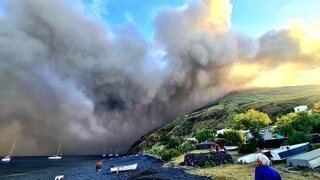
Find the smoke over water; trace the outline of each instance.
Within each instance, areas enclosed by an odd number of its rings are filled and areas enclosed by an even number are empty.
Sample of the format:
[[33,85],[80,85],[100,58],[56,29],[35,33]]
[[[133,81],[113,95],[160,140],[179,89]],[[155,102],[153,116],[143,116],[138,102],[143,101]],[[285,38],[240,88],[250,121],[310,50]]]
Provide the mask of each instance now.
[[[257,38],[253,38],[232,29],[231,18],[232,6],[229,1],[213,0],[195,0],[177,9],[169,8],[160,10],[154,21],[154,39],[148,42],[133,24],[125,25],[113,32],[92,16],[85,15],[81,7],[72,8],[63,1],[55,0],[46,1],[34,0],[11,0],[7,2],[4,14],[0,18],[0,154],[7,154],[14,137],[18,138],[15,154],[26,155],[54,153],[60,141],[63,145],[64,154],[83,154],[102,153],[103,146],[125,152],[131,144],[146,132],[160,126],[178,116],[217,98],[234,89],[265,84],[265,74],[291,68],[289,75],[293,78],[301,77],[302,81],[297,81],[288,85],[303,84],[303,75],[308,76],[307,72],[317,73],[319,69],[320,35],[318,26],[303,27],[301,22],[292,22],[282,29],[269,31]],[[320,83],[319,79],[310,78],[307,83]],[[283,85],[284,76],[279,83],[271,86]],[[293,73],[298,69],[301,73]]]

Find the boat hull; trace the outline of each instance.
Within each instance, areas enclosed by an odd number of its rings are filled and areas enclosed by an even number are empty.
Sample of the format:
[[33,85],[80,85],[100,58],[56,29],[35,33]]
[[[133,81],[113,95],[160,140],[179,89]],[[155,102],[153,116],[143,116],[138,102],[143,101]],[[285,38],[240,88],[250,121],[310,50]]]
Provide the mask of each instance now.
[[2,162],[9,162],[11,159],[12,158],[2,158]]
[[271,156],[272,156],[271,160],[276,161],[284,160],[299,154],[303,153],[307,151],[309,146],[309,143],[300,143],[302,144],[298,144],[290,146],[283,146],[278,149],[270,151]]
[[60,156],[51,157],[53,156],[49,157],[48,158],[48,159],[53,160],[57,160],[63,158]]
[[250,154],[242,157],[237,160],[238,162],[244,164],[256,162],[260,154],[261,156],[261,153],[253,153],[255,154]]
[[122,166],[113,167],[110,169],[112,173],[115,172],[127,171],[131,171],[136,169],[138,164],[136,164],[138,163],[134,164]]

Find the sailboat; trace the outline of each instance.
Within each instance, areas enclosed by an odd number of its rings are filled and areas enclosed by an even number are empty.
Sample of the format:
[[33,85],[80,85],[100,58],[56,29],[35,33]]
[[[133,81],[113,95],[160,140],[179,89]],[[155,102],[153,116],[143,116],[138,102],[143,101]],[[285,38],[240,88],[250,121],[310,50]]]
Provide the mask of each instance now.
[[8,162],[12,159],[11,158],[13,152],[14,146],[15,148],[16,139],[15,139],[10,151],[8,156],[4,156],[6,157],[2,158],[2,162]]
[[61,143],[59,143],[59,145],[58,150],[56,155],[51,155],[53,156],[48,157],[48,159],[55,160],[63,158],[62,157]]
[[115,156],[119,156],[118,151],[117,149],[116,152]]
[[107,156],[112,157],[113,156],[112,151],[113,150],[111,150],[109,155]]
[[102,156],[105,157],[106,156],[105,151],[105,146],[104,148],[104,152]]

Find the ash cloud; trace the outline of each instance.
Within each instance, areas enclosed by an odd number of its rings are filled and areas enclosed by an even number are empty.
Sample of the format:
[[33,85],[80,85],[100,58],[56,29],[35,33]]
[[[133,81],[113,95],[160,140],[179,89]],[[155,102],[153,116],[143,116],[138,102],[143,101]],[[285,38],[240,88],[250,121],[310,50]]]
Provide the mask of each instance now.
[[[291,38],[287,31],[271,31],[256,39],[252,38],[232,29],[230,21],[232,6],[227,0],[222,2],[214,0],[191,1],[186,5],[177,9],[169,8],[160,11],[154,21],[154,41],[146,41],[134,25],[129,24],[112,31],[92,17],[84,14],[81,8],[70,8],[65,2],[58,0],[13,0],[7,2],[5,15],[0,17],[0,87],[0,154],[6,154],[14,137],[18,138],[16,153],[21,155],[50,154],[56,150],[58,143],[62,141],[64,154],[85,154],[102,153],[103,147],[125,152],[131,144],[146,132],[160,126],[176,117],[212,100],[222,95],[238,86],[235,79],[230,80],[227,75],[233,62],[261,62],[271,68],[295,58],[299,53],[299,43]],[[209,8],[217,6],[226,11],[215,11]],[[160,68],[152,64],[160,61],[165,64]],[[162,56],[153,55],[157,51],[162,52]]]

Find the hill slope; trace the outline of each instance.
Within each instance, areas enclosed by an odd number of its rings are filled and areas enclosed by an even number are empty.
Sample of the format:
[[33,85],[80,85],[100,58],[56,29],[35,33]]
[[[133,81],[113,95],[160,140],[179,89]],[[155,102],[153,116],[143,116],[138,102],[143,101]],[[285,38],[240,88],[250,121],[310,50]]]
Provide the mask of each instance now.
[[284,115],[293,111],[293,107],[300,105],[308,105],[309,108],[316,102],[320,102],[320,85],[311,85],[307,86],[299,86],[291,87],[271,88],[253,89],[234,92],[228,94],[212,103],[211,103],[188,114],[179,117],[167,124],[159,128],[154,130],[143,136],[135,143],[131,147],[128,153],[133,154],[149,149],[156,143],[159,141],[160,136],[165,135],[192,137],[196,131],[207,128],[216,129],[231,127],[233,116],[238,113],[242,113],[252,108],[268,114],[273,121],[275,121],[277,117]]

